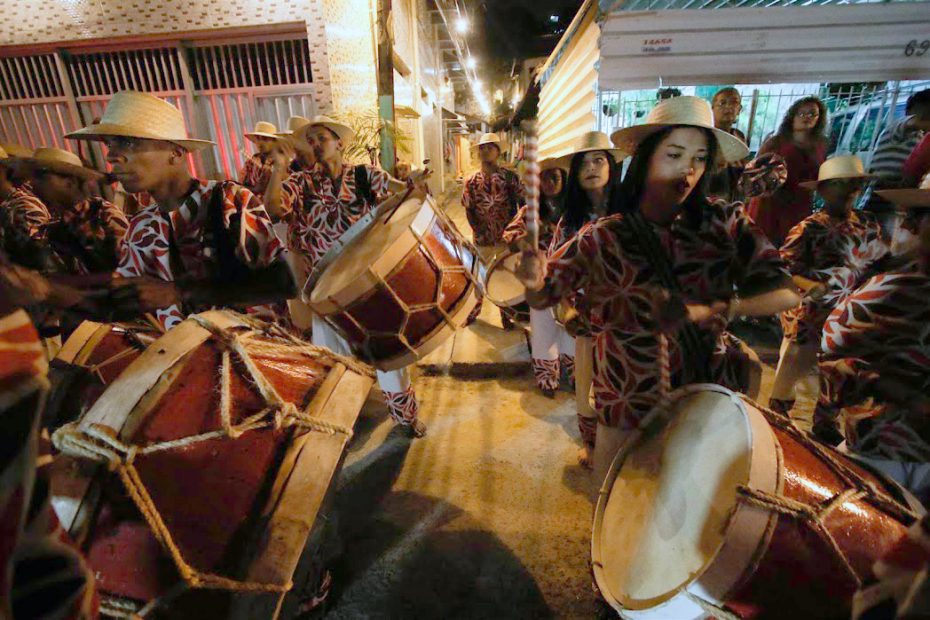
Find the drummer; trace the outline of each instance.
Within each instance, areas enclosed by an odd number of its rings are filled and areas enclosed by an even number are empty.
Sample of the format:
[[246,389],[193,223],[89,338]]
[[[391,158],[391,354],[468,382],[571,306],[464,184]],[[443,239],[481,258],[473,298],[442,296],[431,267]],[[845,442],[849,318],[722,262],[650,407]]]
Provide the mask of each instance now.
[[929,176],[922,189],[885,190],[880,194],[906,212],[901,226],[914,234],[910,255],[914,260],[899,268],[871,278],[836,307],[826,320],[821,343],[821,392],[817,414],[844,421],[845,448],[889,475],[911,491],[926,505],[930,499],[930,345],[926,329],[930,322],[930,209],[930,180]]
[[81,275],[112,272],[117,266],[120,245],[128,227],[128,222],[122,211],[101,197],[89,195],[88,186],[101,180],[104,174],[85,166],[78,156],[62,149],[41,147],[28,157],[16,158],[14,162],[19,174],[29,181],[33,191],[15,190],[16,198],[5,208],[7,251],[15,262],[43,271]]
[[[518,210],[525,202],[523,185],[517,174],[500,166],[498,162],[501,154],[501,140],[495,132],[482,135],[478,143],[478,153],[482,167],[465,181],[462,197],[462,201],[468,221],[473,231],[474,242],[485,261],[490,263],[496,254],[504,249],[503,231],[516,215]],[[512,319],[501,308],[501,322],[505,329],[512,329],[514,325]],[[478,305],[472,314],[475,318],[480,310]]]
[[241,185],[252,191],[255,195],[261,197],[267,187],[272,171],[272,153],[276,144],[281,139],[274,124],[260,120],[255,126],[254,131],[245,133],[244,137],[255,144],[258,150],[245,163],[239,172],[238,177]]
[[[291,116],[288,120],[288,130],[276,134],[282,139],[276,146],[277,150],[281,150],[282,144],[287,148],[294,150],[288,170],[290,174],[304,170],[309,171],[315,166],[317,162],[313,144],[307,138],[301,130],[310,124],[310,120],[302,116]],[[298,140],[296,136],[303,136]]]
[[46,467],[39,467],[39,437],[43,396],[49,387],[48,366],[39,334],[23,308],[54,305],[63,308],[79,303],[80,295],[49,282],[38,273],[13,264],[0,251],[0,402],[0,530],[3,534],[0,550],[0,618],[97,618],[94,575],[82,557],[67,541],[67,536],[57,524],[49,498]]
[[[314,145],[318,165],[311,170],[293,173],[279,186],[281,175],[276,171],[266,196],[271,208],[289,222],[289,248],[303,259],[307,273],[311,273],[318,263],[340,237],[356,222],[392,193],[406,189],[408,185],[393,178],[385,171],[367,164],[349,165],[343,160],[343,153],[356,135],[352,127],[324,116],[317,116],[305,127],[295,132],[295,140],[302,140]],[[427,428],[418,417],[419,407],[407,369],[387,372],[378,371],[378,379],[390,414],[394,421],[408,429],[413,436],[422,437]],[[312,320],[313,342],[345,354],[349,353],[348,345],[321,319],[315,315]],[[283,156],[275,161],[276,169],[285,166]]]
[[151,312],[164,330],[180,323],[187,314],[212,307],[243,307],[283,300],[295,293],[288,266],[280,259],[283,248],[273,232],[271,220],[255,194],[237,183],[199,180],[191,175],[188,166],[188,154],[212,144],[208,141],[188,138],[181,112],[171,104],[149,94],[122,90],[111,98],[100,122],[65,136],[75,140],[100,140],[107,146],[107,159],[115,176],[130,193],[147,192],[154,202],[131,219],[121,252],[116,278],[111,285],[113,307],[117,317],[136,318]]
[[[574,340],[555,321],[551,311],[530,309],[530,348],[536,384],[543,394],[551,398],[559,388],[561,376],[574,385]],[[567,161],[561,158],[549,158],[540,162],[540,189],[538,242],[541,250],[547,251],[551,245],[555,227],[561,215],[561,200],[567,177]],[[517,241],[527,236],[526,215],[527,207],[523,205],[504,231],[501,239],[513,249],[517,251]]]
[[728,321],[737,316],[771,315],[794,306],[800,301],[779,254],[738,204],[706,199],[707,167],[744,159],[749,151],[745,144],[728,133],[715,129],[710,105],[698,97],[682,96],[660,102],[650,113],[645,124],[619,130],[612,137],[615,146],[634,155],[626,175],[607,205],[610,215],[590,225],[548,260],[538,249],[526,249],[518,273],[526,285],[529,304],[542,309],[581,291],[579,303],[588,309],[594,333],[594,394],[599,417],[594,456],[595,475],[601,480],[622,441],[658,402],[661,394],[659,331],[667,331],[672,388],[695,382],[711,381],[743,391],[748,385],[747,359],[734,338],[725,331]]
[[[783,313],[781,317],[783,336],[780,357],[768,407],[787,415],[795,403],[795,383],[815,367],[824,321],[836,304],[857,287],[872,264],[886,255],[889,249],[882,239],[879,223],[871,214],[854,208],[868,179],[862,161],[854,155],[842,155],[828,159],[820,167],[817,182],[800,183],[803,188],[816,190],[825,202],[824,209],[808,217],[791,229],[780,251],[795,284],[804,294],[801,304]],[[815,432],[830,433],[832,426],[815,419]]]

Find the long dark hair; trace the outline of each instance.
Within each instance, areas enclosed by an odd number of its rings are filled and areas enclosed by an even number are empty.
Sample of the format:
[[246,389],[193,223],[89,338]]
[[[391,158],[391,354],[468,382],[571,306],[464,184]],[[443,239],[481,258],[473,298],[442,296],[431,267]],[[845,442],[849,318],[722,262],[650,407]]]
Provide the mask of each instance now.
[[818,120],[811,133],[815,141],[822,142],[826,141],[827,108],[821,99],[815,96],[808,96],[795,101],[786,112],[776,133],[777,137],[783,140],[791,141],[793,136],[793,121],[798,112],[799,108],[804,105],[813,103],[817,106],[819,113]]
[[[585,190],[581,186],[578,179],[585,152],[574,154],[571,159],[571,163],[566,186],[563,196],[563,216],[564,222],[569,229],[577,231],[588,221],[593,211],[593,205]],[[603,151],[607,158],[609,167],[609,177],[605,189],[609,205],[611,190],[617,182],[619,175],[619,167],[613,155],[607,151]]]
[[[608,205],[608,213],[612,214],[636,211],[645,188],[650,161],[660,142],[674,130],[681,127],[694,127],[686,125],[675,125],[660,130],[645,138],[637,147],[622,181],[611,195],[611,199]],[[683,205],[684,210],[692,218],[699,218],[702,207],[708,202],[706,197],[719,149],[717,140],[712,130],[694,126],[705,134],[707,141],[707,168],[696,186],[686,199]]]
[[558,167],[545,170],[541,174],[553,173],[558,175],[561,180],[560,186],[561,190],[559,194],[550,198],[540,193],[539,210],[540,221],[554,223],[561,217],[563,201],[566,192],[567,174],[563,168]]

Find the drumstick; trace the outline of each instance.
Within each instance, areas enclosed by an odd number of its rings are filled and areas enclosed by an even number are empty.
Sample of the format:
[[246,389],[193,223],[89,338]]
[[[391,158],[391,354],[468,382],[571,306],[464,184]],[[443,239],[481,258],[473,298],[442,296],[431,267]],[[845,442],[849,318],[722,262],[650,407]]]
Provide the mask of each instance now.
[[524,152],[524,182],[526,193],[526,228],[530,247],[537,248],[539,235],[539,198],[540,192],[538,154],[538,123],[534,120],[526,120],[521,124],[526,134]]
[[[416,186],[412,183],[407,189],[403,195],[396,194],[387,200],[392,200],[400,196],[400,198],[397,203],[392,209],[391,211],[383,221],[382,224],[386,225],[401,206],[405,203],[407,199],[416,188]],[[429,168],[425,168],[418,176],[418,180],[421,178],[426,178],[432,172]],[[385,203],[388,202],[386,199]]]

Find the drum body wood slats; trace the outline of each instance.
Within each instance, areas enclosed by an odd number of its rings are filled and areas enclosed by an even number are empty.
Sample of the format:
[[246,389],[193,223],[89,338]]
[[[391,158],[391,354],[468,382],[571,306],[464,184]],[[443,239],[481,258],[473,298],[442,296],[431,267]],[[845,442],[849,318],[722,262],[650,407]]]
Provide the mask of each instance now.
[[595,578],[607,601],[626,617],[685,620],[713,615],[747,618],[849,618],[853,596],[860,582],[872,577],[872,565],[904,535],[915,517],[906,493],[892,482],[875,475],[831,449],[816,443],[786,420],[719,386],[691,385],[674,392],[666,423],[650,438],[636,433],[622,448],[605,481],[596,511],[592,549]]
[[345,232],[345,241],[322,261],[310,278],[305,293],[311,308],[343,336],[357,356],[383,370],[393,370],[410,365],[433,350],[463,325],[478,299],[479,261],[431,200],[407,200],[395,213],[385,209],[371,221]]
[[[242,580],[281,584],[289,581],[341,460],[348,436],[320,433],[294,427],[268,428],[244,431],[239,437],[223,436],[134,457],[134,466],[186,562],[201,572]],[[278,608],[281,594],[232,596],[223,590],[193,589],[176,596],[183,581],[172,559],[126,491],[119,478],[98,470],[83,498],[68,498],[73,502],[95,502],[89,520],[75,523],[71,532],[79,537],[103,597],[140,604],[161,598],[169,617],[227,617],[237,613],[235,606],[249,596],[268,599],[269,616]],[[187,438],[222,428],[220,379],[224,348],[217,339],[200,334],[138,403],[129,403],[123,422],[112,429],[124,443],[143,446]],[[255,365],[282,398],[302,411],[313,411],[325,419],[330,408],[338,423],[352,427],[374,378],[357,374],[329,357],[314,358],[288,348],[286,341],[243,329],[231,313],[210,312],[202,315],[224,320],[229,331],[249,333],[244,345]],[[229,393],[230,422],[235,425],[269,407],[240,360],[230,354]],[[154,343],[107,390],[121,390],[147,363],[156,363],[180,334],[173,331]],[[111,412],[98,416],[102,398],[80,423],[94,424],[94,419],[116,419]],[[53,495],[81,488],[70,480],[53,480]],[[297,520],[285,513],[296,510],[302,514]],[[188,334],[200,329],[185,324]],[[71,470],[70,476],[87,475]]]

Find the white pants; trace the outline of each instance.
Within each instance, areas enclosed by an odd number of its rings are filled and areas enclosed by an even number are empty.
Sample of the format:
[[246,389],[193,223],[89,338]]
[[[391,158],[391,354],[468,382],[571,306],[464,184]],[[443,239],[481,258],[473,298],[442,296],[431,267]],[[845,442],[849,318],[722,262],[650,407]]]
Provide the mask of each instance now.
[[530,317],[531,335],[530,340],[532,358],[544,360],[555,360],[561,355],[575,356],[575,340],[556,322],[551,309],[539,310],[530,308]]
[[907,462],[863,456],[849,450],[845,441],[838,446],[838,450],[844,453],[855,455],[859,459],[885,474],[913,494],[922,502],[926,502],[930,494],[930,463]]
[[792,400],[796,398],[795,386],[800,379],[806,376],[816,365],[817,361],[818,343],[799,344],[793,340],[783,339],[781,346],[779,360],[772,388],[771,398],[779,400]]
[[[314,314],[312,318],[312,343],[316,345],[326,347],[339,354],[349,356],[353,355],[348,345],[343,338],[322,319]],[[411,385],[408,368],[403,368],[395,371],[377,371],[377,379],[382,391],[390,393],[397,393],[406,391]]]

